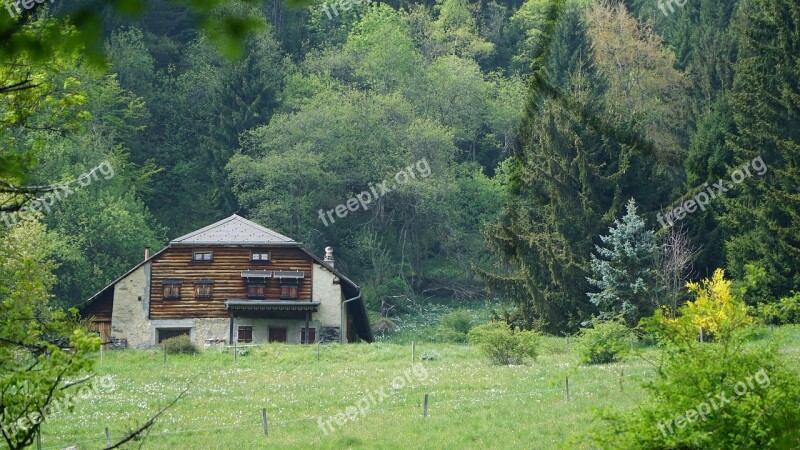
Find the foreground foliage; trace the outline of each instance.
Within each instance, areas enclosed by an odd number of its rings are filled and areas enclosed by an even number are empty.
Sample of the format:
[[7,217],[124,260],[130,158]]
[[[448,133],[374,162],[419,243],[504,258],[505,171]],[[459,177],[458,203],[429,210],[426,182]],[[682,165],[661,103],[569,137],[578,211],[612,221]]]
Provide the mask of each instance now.
[[[648,326],[658,337],[664,349],[659,362],[657,378],[644,386],[650,394],[637,410],[625,414],[609,410],[601,412],[602,425],[590,433],[588,439],[595,445],[635,449],[694,448],[797,448],[800,443],[800,410],[796,407],[800,399],[800,378],[778,351],[774,343],[749,344],[752,319],[747,316],[743,301],[731,295],[730,282],[724,279],[722,270],[718,270],[711,280],[689,286],[696,299],[680,309],[677,318],[670,318],[658,312]],[[713,333],[714,342],[701,342],[698,337],[701,326]]]
[[56,244],[53,235],[48,235],[43,226],[35,222],[28,222],[23,226],[13,227],[0,241],[0,422],[3,440],[10,449],[17,449],[31,445],[49,405],[64,399],[91,370],[94,361],[88,355],[98,349],[99,339],[88,331],[76,318],[75,311],[65,312],[52,307],[50,303],[50,291],[55,280],[53,273],[54,265],[46,260],[48,248]]

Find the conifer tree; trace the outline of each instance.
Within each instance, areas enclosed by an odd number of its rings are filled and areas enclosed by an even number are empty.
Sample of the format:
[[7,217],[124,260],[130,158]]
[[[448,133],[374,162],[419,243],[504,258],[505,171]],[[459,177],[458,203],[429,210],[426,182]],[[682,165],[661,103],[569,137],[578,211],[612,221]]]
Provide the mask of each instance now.
[[[738,171],[751,173],[727,195],[726,212],[721,220],[726,233],[726,250],[729,266],[734,278],[743,278],[747,263],[753,263],[767,271],[766,287],[768,294],[762,299],[751,298],[750,301],[778,299],[800,288],[800,198],[797,187],[800,171],[800,64],[800,4],[795,0],[750,0],[742,3],[740,14],[743,24],[740,28],[739,47],[740,51],[730,103],[736,127],[728,134],[728,142],[733,151],[735,163],[729,170],[732,176]],[[761,157],[767,170],[757,172],[752,161]]]
[[594,277],[588,279],[589,283],[601,291],[587,294],[590,300],[601,312],[601,318],[611,318],[622,315],[630,326],[635,326],[640,318],[652,314],[657,304],[657,295],[660,289],[659,277],[657,267],[658,248],[653,231],[647,230],[644,220],[637,214],[635,201],[631,198],[626,207],[627,213],[621,221],[615,220],[615,226],[609,229],[609,235],[599,237],[605,246],[596,246],[597,255],[591,255],[591,266]]

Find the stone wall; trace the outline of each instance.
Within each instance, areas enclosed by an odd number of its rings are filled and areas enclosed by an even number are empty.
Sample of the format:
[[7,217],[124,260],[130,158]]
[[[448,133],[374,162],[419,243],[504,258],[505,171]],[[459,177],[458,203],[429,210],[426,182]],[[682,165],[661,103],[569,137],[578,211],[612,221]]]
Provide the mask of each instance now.
[[[312,318],[320,323],[321,327],[331,327],[340,328],[341,312],[342,292],[340,283],[334,284],[334,280],[339,278],[329,270],[318,263],[313,263],[313,300],[321,302],[318,312],[313,314]],[[347,311],[345,311],[345,320],[347,320]]]
[[145,348],[152,345],[152,332],[150,322],[147,318],[146,300],[149,294],[150,263],[146,263],[118,282],[114,287],[114,301],[112,314],[111,339],[126,339],[129,348]]
[[230,329],[230,318],[199,318],[194,320],[194,326],[193,335],[194,343],[201,347],[205,345],[207,341],[216,341],[223,340],[227,342],[229,341]]

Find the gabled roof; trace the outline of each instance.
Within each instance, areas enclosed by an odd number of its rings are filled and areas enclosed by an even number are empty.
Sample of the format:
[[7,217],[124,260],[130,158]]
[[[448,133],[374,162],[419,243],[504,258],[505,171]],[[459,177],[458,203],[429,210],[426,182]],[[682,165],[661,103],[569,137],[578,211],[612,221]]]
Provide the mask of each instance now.
[[277,245],[283,244],[292,245],[299,244],[292,239],[237,215],[233,214],[232,216],[170,241],[170,245]]
[[358,319],[355,324],[357,334],[370,343],[374,340],[364,302],[361,298],[360,287],[354,282],[322,259],[307,250],[299,243],[283,235],[234,214],[227,218],[171,241],[167,246],[139,263],[91,297],[77,308],[82,310],[91,304],[120,281],[144,265],[174,246],[189,245],[287,245],[296,246],[314,261],[338,277],[346,297],[355,300],[352,304],[348,304],[348,308]]

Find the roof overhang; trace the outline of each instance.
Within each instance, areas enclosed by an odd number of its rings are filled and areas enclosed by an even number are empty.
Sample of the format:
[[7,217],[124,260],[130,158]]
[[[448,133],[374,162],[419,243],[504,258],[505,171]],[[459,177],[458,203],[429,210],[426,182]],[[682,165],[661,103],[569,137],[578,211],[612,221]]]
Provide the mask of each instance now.
[[264,300],[242,299],[226,299],[225,304],[226,308],[230,310],[274,311],[309,311],[316,312],[320,304],[320,301],[306,302],[308,301],[280,300]]

